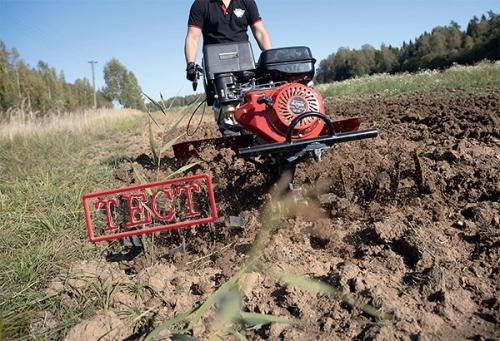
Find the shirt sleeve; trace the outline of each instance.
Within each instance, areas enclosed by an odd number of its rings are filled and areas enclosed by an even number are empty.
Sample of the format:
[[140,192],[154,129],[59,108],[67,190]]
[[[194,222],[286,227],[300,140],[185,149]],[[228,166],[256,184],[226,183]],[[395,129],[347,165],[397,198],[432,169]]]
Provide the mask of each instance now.
[[261,21],[262,21],[258,8],[254,0],[247,0],[246,3],[248,19],[249,25],[253,25]]
[[196,27],[203,30],[205,6],[201,0],[196,0],[191,7],[189,16],[188,25],[190,27]]

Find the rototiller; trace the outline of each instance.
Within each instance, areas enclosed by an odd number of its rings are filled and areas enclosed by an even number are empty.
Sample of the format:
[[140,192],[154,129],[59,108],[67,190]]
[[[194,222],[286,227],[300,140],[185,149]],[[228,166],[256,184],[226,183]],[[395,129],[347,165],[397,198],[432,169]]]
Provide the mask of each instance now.
[[[250,43],[224,43],[204,46],[203,67],[197,67],[199,77],[203,74],[207,104],[213,106],[215,118],[224,137],[214,139],[185,142],[173,146],[176,158],[187,158],[197,154],[200,149],[209,144],[234,149],[239,157],[245,158],[266,155],[278,156],[293,164],[308,156],[312,156],[320,161],[323,152],[335,144],[376,137],[379,132],[375,129],[359,130],[360,119],[353,118],[334,122],[326,115],[323,98],[319,92],[312,88],[312,82],[315,72],[315,61],[308,47],[293,47],[272,49],[263,51],[256,66]],[[198,82],[193,82],[195,90]]]

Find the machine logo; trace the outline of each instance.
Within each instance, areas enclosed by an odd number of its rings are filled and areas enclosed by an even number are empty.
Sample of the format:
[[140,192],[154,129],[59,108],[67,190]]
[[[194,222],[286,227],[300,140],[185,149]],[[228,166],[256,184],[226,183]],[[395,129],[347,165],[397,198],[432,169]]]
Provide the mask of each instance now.
[[235,9],[234,12],[234,13],[238,18],[242,18],[245,13],[245,10],[241,9],[237,8],[239,9]]
[[290,111],[298,115],[303,113],[306,112],[307,108],[307,103],[303,98],[299,97],[295,97],[293,98],[292,98],[289,104]]

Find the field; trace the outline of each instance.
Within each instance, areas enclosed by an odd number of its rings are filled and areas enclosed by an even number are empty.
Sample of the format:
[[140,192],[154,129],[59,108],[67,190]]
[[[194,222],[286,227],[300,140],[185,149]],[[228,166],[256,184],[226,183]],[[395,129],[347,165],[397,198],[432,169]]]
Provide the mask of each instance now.
[[[0,339],[82,339],[91,340],[140,339],[153,332],[152,339],[183,339],[178,332],[199,339],[271,340],[394,339],[498,339],[498,302],[500,219],[500,116],[500,65],[484,64],[473,67],[455,67],[447,71],[398,76],[375,76],[319,87],[326,96],[327,112],[333,117],[362,117],[364,127],[377,127],[381,135],[376,139],[339,145],[328,152],[322,162],[306,161],[297,167],[295,182],[304,189],[308,203],[298,207],[275,195],[282,169],[270,160],[242,161],[231,150],[207,148],[187,173],[210,173],[214,179],[218,209],[223,219],[214,225],[142,238],[143,248],[126,247],[117,242],[93,246],[86,242],[80,196],[84,192],[164,178],[184,165],[167,152],[158,169],[149,146],[148,114],[136,112],[112,112],[90,113],[84,121],[73,117],[37,124],[17,122],[0,126]],[[185,132],[185,121],[168,137],[165,132],[181,114],[170,111],[167,117],[155,112],[154,140],[157,146]],[[218,133],[208,112],[194,138],[217,137]],[[242,224],[235,224],[230,217],[241,217]]]

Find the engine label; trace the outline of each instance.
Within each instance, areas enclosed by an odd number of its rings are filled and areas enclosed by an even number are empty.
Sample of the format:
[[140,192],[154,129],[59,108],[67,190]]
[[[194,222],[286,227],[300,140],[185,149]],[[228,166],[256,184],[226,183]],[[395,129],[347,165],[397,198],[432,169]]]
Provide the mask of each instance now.
[[289,107],[290,111],[298,115],[299,115],[307,111],[307,104],[306,100],[300,97],[294,97],[290,100]]

